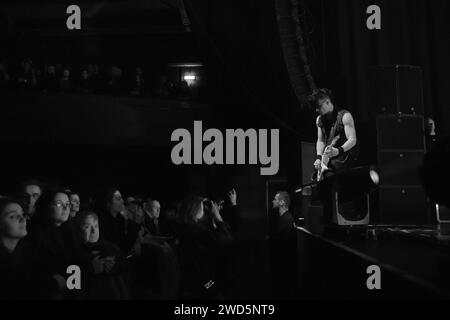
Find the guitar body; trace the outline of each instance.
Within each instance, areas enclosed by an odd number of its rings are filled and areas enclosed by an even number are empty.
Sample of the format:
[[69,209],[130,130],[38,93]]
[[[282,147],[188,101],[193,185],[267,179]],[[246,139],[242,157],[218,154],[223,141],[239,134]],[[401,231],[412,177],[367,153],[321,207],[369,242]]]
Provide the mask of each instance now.
[[[345,152],[337,157],[329,158],[324,151],[324,155],[322,156],[321,165],[317,173],[316,182],[323,180],[325,172],[331,170],[336,171],[340,171],[348,167],[351,161],[351,157],[349,152]],[[334,146],[340,137],[336,136],[332,141],[325,149],[326,150]]]
[[351,156],[349,152],[346,152],[341,155],[333,158],[329,160],[328,167],[334,171],[340,171],[344,169],[348,168],[349,164],[350,164]]
[[[329,167],[328,166],[331,159],[326,155],[326,152],[324,152],[324,154],[322,156],[320,168],[318,169],[317,176],[317,181],[321,181],[323,178],[323,173],[328,170],[329,170]],[[329,145],[325,147],[324,151],[334,146],[338,140],[339,140],[340,136],[336,136]]]
[[315,180],[319,181],[323,180],[323,173],[327,170],[329,170],[328,165],[330,159],[326,156],[322,156],[322,159],[320,168],[318,170],[317,175],[317,179]]

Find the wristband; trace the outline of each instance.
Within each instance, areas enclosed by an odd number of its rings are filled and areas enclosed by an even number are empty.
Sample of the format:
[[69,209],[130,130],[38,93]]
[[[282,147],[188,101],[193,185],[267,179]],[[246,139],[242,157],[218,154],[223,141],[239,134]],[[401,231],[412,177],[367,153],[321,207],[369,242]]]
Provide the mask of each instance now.
[[316,160],[322,160],[322,155],[317,155],[316,158]]
[[341,147],[336,148],[340,151],[339,152],[338,156],[342,155],[344,153],[344,149]]

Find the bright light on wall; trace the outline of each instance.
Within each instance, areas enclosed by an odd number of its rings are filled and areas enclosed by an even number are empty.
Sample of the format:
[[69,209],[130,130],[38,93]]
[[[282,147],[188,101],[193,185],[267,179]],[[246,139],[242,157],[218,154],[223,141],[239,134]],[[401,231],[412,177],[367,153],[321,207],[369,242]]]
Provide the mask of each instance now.
[[188,81],[189,80],[196,80],[196,76],[194,75],[185,75],[184,78],[184,80]]

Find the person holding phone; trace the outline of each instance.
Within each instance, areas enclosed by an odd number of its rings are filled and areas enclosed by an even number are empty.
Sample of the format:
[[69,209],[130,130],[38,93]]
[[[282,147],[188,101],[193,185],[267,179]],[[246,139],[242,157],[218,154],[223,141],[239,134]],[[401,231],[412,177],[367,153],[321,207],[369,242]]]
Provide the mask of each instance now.
[[229,249],[233,239],[229,226],[223,219],[221,215],[217,204],[209,199],[197,196],[190,196],[185,199],[180,209],[182,224],[179,237],[180,241],[179,247],[181,271],[181,298],[204,299],[216,299],[224,297],[229,286],[227,268],[231,252]]

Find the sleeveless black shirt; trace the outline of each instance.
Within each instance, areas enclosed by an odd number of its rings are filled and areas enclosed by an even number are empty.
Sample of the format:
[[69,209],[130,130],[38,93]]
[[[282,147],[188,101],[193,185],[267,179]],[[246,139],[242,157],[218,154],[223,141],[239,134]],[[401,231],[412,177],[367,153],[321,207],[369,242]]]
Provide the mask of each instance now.
[[[319,128],[321,128],[324,139],[325,145],[328,146],[332,141],[335,137],[340,136],[339,137],[334,146],[336,148],[341,147],[347,140],[342,119],[345,114],[350,112],[344,109],[342,109],[335,113],[329,118],[325,115],[320,116],[318,123]],[[344,158],[348,155],[354,159],[352,160],[356,160],[358,156],[359,147],[358,142],[355,146],[346,152],[342,155],[335,158]],[[331,122],[329,121],[331,117]]]

